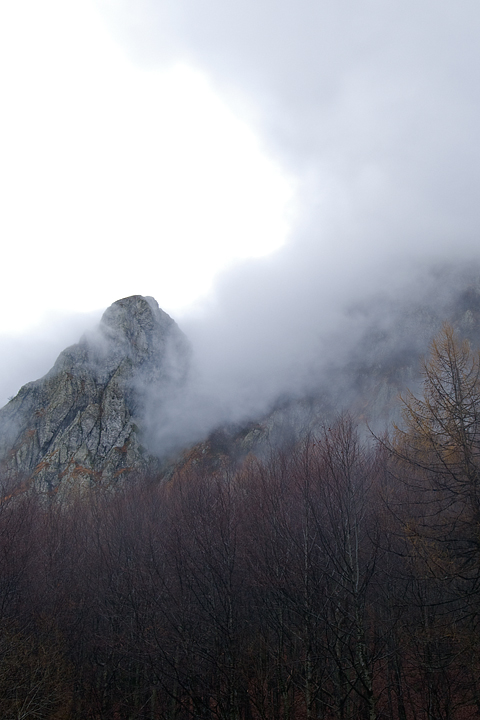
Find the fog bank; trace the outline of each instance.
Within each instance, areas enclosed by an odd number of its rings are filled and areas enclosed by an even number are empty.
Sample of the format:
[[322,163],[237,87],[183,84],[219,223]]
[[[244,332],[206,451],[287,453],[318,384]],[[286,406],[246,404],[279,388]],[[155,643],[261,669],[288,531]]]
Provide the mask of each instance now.
[[[265,150],[296,180],[298,192],[288,244],[270,256],[240,263],[220,275],[209,298],[175,318],[193,344],[195,361],[189,393],[168,410],[157,438],[160,444],[175,434],[195,437],[227,419],[238,420],[267,411],[279,396],[313,392],[337,368],[375,350],[365,338],[384,333],[383,352],[396,353],[406,346],[422,350],[429,330],[434,330],[460,288],[478,279],[480,210],[480,81],[480,7],[473,1],[460,0],[454,7],[447,1],[393,4],[375,0],[345,1],[285,0],[231,4],[216,0],[198,0],[187,5],[173,0],[128,0],[120,5],[98,2],[114,34],[138,64],[154,68],[186,62],[205,72],[224,100],[255,129]],[[138,287],[139,293],[161,295]]]

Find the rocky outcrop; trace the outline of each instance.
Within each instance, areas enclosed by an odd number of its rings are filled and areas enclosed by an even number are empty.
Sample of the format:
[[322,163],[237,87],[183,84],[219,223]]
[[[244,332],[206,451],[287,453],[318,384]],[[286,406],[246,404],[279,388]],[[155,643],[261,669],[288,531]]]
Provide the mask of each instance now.
[[133,296],[118,301],[106,310],[98,328],[61,353],[51,371],[41,379],[26,385],[0,412],[0,461],[3,479],[13,483],[31,486],[40,492],[53,493],[100,483],[111,483],[148,467],[154,460],[143,444],[142,430],[149,405],[161,406],[163,400],[175,393],[185,381],[188,369],[189,347],[185,337],[176,324],[158,305],[152,297]]

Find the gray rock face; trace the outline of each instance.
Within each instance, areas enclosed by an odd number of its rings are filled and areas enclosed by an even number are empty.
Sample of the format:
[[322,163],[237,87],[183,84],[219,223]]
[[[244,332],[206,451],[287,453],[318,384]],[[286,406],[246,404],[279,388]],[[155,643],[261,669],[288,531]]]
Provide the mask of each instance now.
[[148,407],[155,403],[157,413],[161,411],[161,402],[177,391],[185,381],[188,369],[189,347],[187,340],[174,321],[160,309],[152,297],[134,296],[117,301],[106,310],[98,328],[61,353],[54,366],[46,376],[25,386],[0,412],[0,464],[3,480],[32,487],[41,492],[65,492],[73,487],[80,488],[98,483],[110,483],[147,468],[153,459],[142,445],[142,432]]

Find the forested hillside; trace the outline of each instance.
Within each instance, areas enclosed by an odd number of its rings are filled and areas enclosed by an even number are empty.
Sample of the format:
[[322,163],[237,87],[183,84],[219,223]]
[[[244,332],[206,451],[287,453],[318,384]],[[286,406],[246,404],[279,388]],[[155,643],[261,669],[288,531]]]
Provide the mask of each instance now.
[[232,720],[379,719],[461,720],[480,716],[480,644],[477,627],[480,620],[480,368],[478,356],[445,325],[424,367],[424,395],[404,395],[402,428],[363,444],[354,421],[348,414],[285,451],[276,447],[264,461],[250,455],[239,465],[224,459],[213,464],[193,452],[167,482],[144,476],[111,490],[98,489],[58,503],[31,493],[5,496],[0,505],[0,716],[6,718],[186,720],[192,718]]

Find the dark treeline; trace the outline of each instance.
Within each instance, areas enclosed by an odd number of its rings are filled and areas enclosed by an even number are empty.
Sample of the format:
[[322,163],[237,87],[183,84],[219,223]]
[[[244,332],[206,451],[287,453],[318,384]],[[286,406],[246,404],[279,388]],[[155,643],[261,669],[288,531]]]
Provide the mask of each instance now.
[[424,399],[405,398],[405,428],[391,440],[362,445],[354,422],[348,415],[286,452],[274,450],[267,461],[248,457],[240,468],[218,465],[213,469],[193,459],[166,483],[144,478],[114,491],[95,490],[60,504],[26,494],[6,497],[0,505],[0,714],[2,718],[190,720],[294,720],[323,719],[462,720],[480,716],[480,563],[479,422],[478,359],[446,329],[426,367]]

